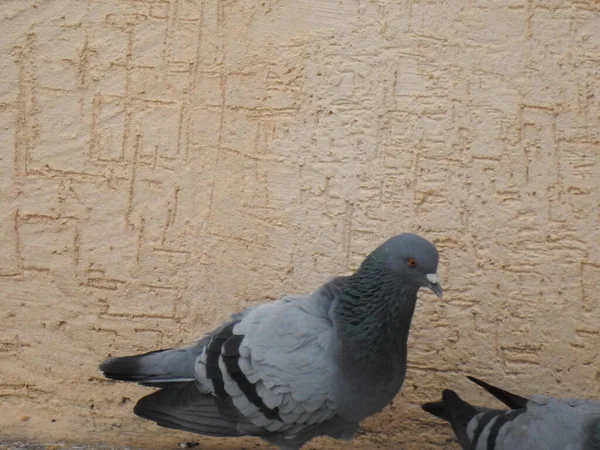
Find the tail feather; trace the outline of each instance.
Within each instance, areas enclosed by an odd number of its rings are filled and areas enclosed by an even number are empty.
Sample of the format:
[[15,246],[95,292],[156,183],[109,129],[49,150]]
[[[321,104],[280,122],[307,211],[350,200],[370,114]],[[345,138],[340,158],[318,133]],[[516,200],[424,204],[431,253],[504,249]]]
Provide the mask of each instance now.
[[467,378],[476,384],[483,388],[489,393],[507,406],[512,409],[521,409],[526,407],[529,399],[520,396],[497,387],[471,376],[467,376]]
[[143,418],[151,420],[164,427],[177,429],[210,436],[221,437],[241,436],[245,434],[237,429],[236,422],[222,414],[216,399],[212,396],[200,393],[194,382],[176,387],[164,388],[144,397],[138,401],[134,409],[135,414]]
[[449,422],[450,420],[450,415],[446,410],[442,401],[436,402],[430,402],[421,404],[422,409],[432,415]]
[[123,381],[135,382],[149,386],[163,387],[167,384],[183,383],[194,381],[194,364],[196,359],[203,347],[196,345],[191,347],[160,350],[138,355],[110,358],[101,363],[99,368],[107,378]]
[[477,415],[478,413],[477,409],[460,398],[454,391],[446,389],[442,393],[442,401],[445,409],[450,418],[449,421],[455,433],[457,439],[463,450],[472,450],[473,446],[467,432],[467,426],[471,419]]
[[452,390],[445,389],[442,393],[442,401],[426,403],[421,405],[424,410],[429,413],[450,423],[454,431],[456,437],[463,450],[472,450],[473,446],[467,432],[467,426],[471,419],[477,415],[481,411],[477,408],[464,401]]

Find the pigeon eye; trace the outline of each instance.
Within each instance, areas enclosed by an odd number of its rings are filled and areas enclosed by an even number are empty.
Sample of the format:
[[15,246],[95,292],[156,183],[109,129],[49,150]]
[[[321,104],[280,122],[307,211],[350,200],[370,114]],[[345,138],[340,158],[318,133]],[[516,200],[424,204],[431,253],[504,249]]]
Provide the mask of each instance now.
[[408,259],[407,263],[409,267],[413,268],[417,267],[417,263],[415,259],[411,258],[409,259]]

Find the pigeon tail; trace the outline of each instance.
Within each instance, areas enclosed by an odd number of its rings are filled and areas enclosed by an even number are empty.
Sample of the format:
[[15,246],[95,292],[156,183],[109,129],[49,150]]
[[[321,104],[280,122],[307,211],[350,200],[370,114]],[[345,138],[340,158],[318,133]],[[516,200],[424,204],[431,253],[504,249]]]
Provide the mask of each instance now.
[[148,386],[163,387],[168,384],[194,381],[194,367],[195,353],[192,348],[183,348],[181,349],[169,349],[154,351],[139,355],[110,358],[101,363],[99,368],[107,378],[116,380],[134,382]]
[[444,406],[443,400],[442,401],[434,402],[423,403],[421,406],[424,411],[434,416],[444,420],[450,422],[450,417]]
[[526,408],[529,399],[522,397],[497,387],[471,376],[467,376],[467,378],[484,389],[498,400],[505,404],[507,406],[512,409],[519,409]]
[[454,391],[446,389],[442,393],[442,401],[426,403],[421,405],[424,410],[429,413],[450,423],[463,450],[473,450],[473,446],[467,432],[467,426],[470,420],[480,412],[475,407],[464,401]]

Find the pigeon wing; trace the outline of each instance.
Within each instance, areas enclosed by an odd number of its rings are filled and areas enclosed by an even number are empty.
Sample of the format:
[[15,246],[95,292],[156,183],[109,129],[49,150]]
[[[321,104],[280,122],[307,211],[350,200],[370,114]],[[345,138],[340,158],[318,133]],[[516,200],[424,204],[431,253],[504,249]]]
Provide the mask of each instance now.
[[334,325],[330,316],[331,301],[319,291],[303,296],[289,296],[269,304],[264,304],[251,310],[238,320],[233,320],[213,335],[204,352],[196,361],[195,372],[198,383],[206,392],[221,398],[230,398],[233,406],[253,425],[248,431],[254,434],[257,427],[269,432],[284,432],[291,435],[313,428],[330,419],[336,414],[337,406],[331,395],[337,374],[337,365],[331,349],[335,338]]

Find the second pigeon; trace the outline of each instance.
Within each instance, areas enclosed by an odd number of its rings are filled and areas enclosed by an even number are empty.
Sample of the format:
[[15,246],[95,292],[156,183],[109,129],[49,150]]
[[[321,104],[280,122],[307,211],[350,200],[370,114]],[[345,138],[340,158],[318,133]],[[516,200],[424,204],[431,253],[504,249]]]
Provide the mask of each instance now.
[[510,410],[492,409],[473,406],[463,400],[453,390],[443,390],[441,401],[422,404],[424,410],[449,422],[462,449],[469,450],[600,450],[600,402],[591,400],[561,399],[538,395],[525,398],[509,392],[472,377],[467,378],[482,387],[507,406]]

